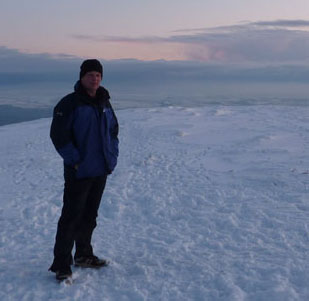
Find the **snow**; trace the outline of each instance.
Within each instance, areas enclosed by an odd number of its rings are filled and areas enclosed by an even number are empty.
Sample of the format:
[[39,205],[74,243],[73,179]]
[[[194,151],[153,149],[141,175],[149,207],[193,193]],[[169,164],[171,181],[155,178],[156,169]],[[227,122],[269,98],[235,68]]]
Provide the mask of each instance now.
[[120,155],[118,167],[109,178],[100,209],[97,228],[93,238],[95,253],[111,261],[110,266],[97,270],[73,268],[74,283],[70,285],[56,283],[53,274],[47,271],[51,262],[57,222],[61,211],[63,182],[62,164],[49,139],[50,118],[0,127],[0,198],[0,300],[301,300],[307,300],[309,296],[309,201],[308,197],[309,181],[309,106],[259,105],[210,105],[197,108],[169,107],[121,110],[117,112],[120,124]]

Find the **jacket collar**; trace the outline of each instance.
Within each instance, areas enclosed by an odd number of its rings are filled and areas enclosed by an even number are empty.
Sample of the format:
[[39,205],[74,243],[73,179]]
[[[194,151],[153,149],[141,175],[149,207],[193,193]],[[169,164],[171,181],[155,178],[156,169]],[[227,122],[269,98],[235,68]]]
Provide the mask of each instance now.
[[110,97],[108,92],[104,87],[100,86],[97,91],[96,93],[96,97],[94,98],[90,97],[79,80],[75,83],[74,87],[74,91],[81,96],[82,100],[87,103],[93,105],[105,106],[103,105],[108,101]]

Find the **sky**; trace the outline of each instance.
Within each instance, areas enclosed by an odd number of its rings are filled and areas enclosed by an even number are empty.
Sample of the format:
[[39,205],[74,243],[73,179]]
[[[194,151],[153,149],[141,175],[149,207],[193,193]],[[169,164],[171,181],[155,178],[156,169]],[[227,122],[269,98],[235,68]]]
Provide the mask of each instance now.
[[162,60],[197,61],[207,63],[242,64],[309,64],[309,0],[303,0],[168,0],[115,0],[111,1],[99,0],[90,0],[86,1],[76,0],[1,0],[0,9],[0,60],[8,55],[12,57],[27,54],[35,58],[42,55],[63,58],[77,57],[82,58],[94,57],[106,60],[125,59],[134,59],[144,61]]

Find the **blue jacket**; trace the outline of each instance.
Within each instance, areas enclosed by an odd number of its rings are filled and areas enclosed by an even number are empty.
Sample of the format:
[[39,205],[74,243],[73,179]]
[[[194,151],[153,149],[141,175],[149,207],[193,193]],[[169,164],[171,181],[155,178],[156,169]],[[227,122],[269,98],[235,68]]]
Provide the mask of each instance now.
[[114,169],[117,163],[118,151],[118,122],[109,100],[109,94],[107,90],[100,86],[95,98],[91,98],[86,92],[78,80],[75,86],[75,91],[61,99],[54,109],[53,118],[51,126],[50,136],[57,151],[63,159],[65,166],[74,167],[77,163],[78,167],[76,174],[76,178],[83,178],[100,176],[110,174]]

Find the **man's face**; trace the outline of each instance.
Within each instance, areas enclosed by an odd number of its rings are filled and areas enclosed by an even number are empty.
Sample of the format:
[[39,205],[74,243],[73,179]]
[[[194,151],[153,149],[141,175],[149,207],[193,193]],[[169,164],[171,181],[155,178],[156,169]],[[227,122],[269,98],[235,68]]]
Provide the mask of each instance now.
[[101,73],[94,71],[90,71],[92,72],[88,72],[81,78],[81,82],[85,89],[89,91],[95,91],[99,88],[101,80],[102,80],[101,75]]

